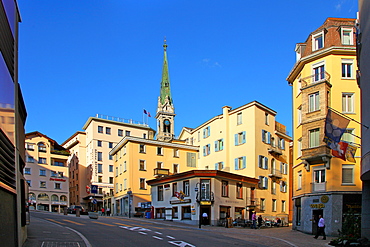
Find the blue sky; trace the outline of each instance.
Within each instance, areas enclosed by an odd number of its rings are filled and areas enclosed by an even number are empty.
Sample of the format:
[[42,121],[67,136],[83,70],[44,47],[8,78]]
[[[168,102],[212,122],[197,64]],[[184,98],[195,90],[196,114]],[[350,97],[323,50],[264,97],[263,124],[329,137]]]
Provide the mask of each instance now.
[[[277,121],[285,125],[291,134],[291,88],[285,80],[295,62],[295,44],[306,40],[309,34],[323,24],[327,17],[356,18],[357,0],[263,1],[237,0],[204,0],[198,1],[180,0],[18,0],[22,21],[20,25],[19,64],[19,78],[28,114],[26,132],[39,131],[61,143],[77,131],[81,130],[88,118],[99,113],[143,122],[143,108],[155,115],[160,86],[163,58],[163,38],[167,37],[169,69],[172,93],[176,113],[175,124],[176,136],[183,127],[196,127],[214,116],[222,113],[222,107],[226,105],[235,108],[255,100],[277,111]],[[156,121],[152,116],[147,123],[156,130]]]

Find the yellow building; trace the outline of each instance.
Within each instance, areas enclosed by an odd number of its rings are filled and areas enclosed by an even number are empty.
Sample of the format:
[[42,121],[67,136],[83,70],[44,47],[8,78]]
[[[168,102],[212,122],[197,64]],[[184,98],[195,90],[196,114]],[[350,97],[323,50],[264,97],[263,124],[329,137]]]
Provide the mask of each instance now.
[[[293,90],[293,129],[294,143],[292,175],[293,179],[293,199],[294,207],[293,228],[308,233],[316,233],[318,215],[324,215],[326,227],[326,234],[337,235],[342,226],[343,217],[353,208],[356,213],[360,213],[361,197],[360,164],[361,151],[358,149],[355,157],[356,163],[333,157],[330,149],[323,140],[325,133],[324,129],[326,116],[329,108],[340,115],[360,122],[361,117],[360,110],[360,91],[356,82],[356,70],[355,23],[355,19],[333,18],[328,18],[323,25],[309,35],[306,42],[296,44],[296,52],[297,60],[287,79]],[[360,141],[361,125],[351,120],[341,140],[356,146]]]
[[25,142],[26,146],[26,165],[24,171],[24,175],[26,180],[29,185],[29,206],[32,211],[32,209],[43,210],[53,212],[63,212],[63,209],[69,205],[68,200],[69,185],[67,160],[70,153],[66,150],[55,141],[47,136],[39,132],[26,133],[26,138]]
[[[134,121],[130,119],[126,119],[97,114],[96,117],[90,117],[86,122],[81,132],[76,132],[61,145],[72,152],[67,164],[70,168],[70,203],[73,205],[83,205],[85,209],[90,211],[98,209],[99,211],[103,206],[103,196],[112,197],[113,195],[114,161],[112,156],[109,153],[116,144],[125,136],[139,136],[145,139],[153,138],[155,131],[146,124]],[[91,191],[92,186],[97,187],[97,194]],[[93,199],[97,199],[97,205],[93,205]],[[110,207],[110,200],[104,207]]]
[[[286,131],[285,126],[275,121],[276,112],[262,104],[255,101],[234,109],[228,106],[223,107],[223,114],[216,116],[194,129],[184,128],[181,133],[179,139],[184,140],[190,145],[200,146],[199,159],[198,158],[199,169],[219,170],[237,174],[252,178],[259,179],[259,183],[257,188],[254,187],[248,188],[247,197],[245,203],[246,211],[242,215],[249,219],[253,211],[263,215],[267,218],[287,217],[289,210],[288,175],[289,153],[289,144],[291,140]],[[239,214],[233,206],[229,215],[233,217]],[[214,217],[221,219],[221,214]]]

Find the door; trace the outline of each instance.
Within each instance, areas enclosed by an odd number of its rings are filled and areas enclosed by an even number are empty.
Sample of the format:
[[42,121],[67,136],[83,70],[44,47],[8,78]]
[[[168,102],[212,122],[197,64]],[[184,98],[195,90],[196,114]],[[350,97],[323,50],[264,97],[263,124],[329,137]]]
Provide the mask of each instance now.
[[312,234],[315,235],[316,235],[318,228],[319,215],[322,215],[323,217],[323,210],[321,209],[319,210],[313,210],[312,228]]
[[[211,213],[211,207],[209,206],[201,206],[201,207],[202,225],[210,225]],[[203,217],[203,216],[207,216],[208,217]],[[204,214],[205,213],[207,214]]]

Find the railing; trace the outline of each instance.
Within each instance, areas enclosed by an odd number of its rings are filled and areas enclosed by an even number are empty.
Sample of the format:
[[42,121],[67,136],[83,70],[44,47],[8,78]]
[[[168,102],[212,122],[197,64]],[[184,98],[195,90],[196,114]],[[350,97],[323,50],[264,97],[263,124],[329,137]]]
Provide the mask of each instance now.
[[259,206],[260,203],[259,198],[254,198],[248,197],[247,200],[247,206]]
[[197,192],[196,196],[196,200],[197,202],[202,201],[209,201],[213,202],[214,200],[214,194],[213,192],[203,193],[205,194],[203,198],[200,198],[200,194],[202,193],[198,192]]
[[270,145],[272,146],[268,148],[268,152],[272,154],[282,155],[282,152],[280,148],[275,147],[275,145]]
[[312,192],[315,192],[326,191],[326,182],[321,182],[323,183],[311,183],[312,187]]
[[118,117],[116,117],[100,114],[96,114],[96,117],[102,119],[114,121],[119,122],[130,124],[132,124],[144,126],[148,126],[148,124],[139,121],[135,121],[131,119],[126,119]]
[[309,86],[309,85],[325,81],[330,82],[330,77],[331,77],[329,73],[325,72],[323,73],[319,73],[311,75],[307,77],[303,78],[300,79],[302,89],[303,88]]
[[275,129],[276,131],[284,134],[289,135],[289,133],[290,132],[286,131],[286,126],[276,121],[275,122]]
[[282,176],[282,174],[280,170],[275,169],[271,169],[269,176],[272,177],[277,177],[281,178]]
[[70,155],[70,152],[66,150],[51,150],[52,155],[53,154],[56,154],[68,156]]
[[156,168],[155,167],[154,172],[155,177],[156,175],[163,176],[167,175],[168,177],[169,173],[169,169],[160,168]]

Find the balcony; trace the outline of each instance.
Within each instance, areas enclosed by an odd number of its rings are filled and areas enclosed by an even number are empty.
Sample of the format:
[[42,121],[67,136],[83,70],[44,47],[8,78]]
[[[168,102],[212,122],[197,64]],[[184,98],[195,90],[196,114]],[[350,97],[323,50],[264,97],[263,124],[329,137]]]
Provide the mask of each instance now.
[[247,205],[245,206],[251,207],[258,206],[260,205],[259,198],[252,198],[248,197],[247,200]]
[[272,146],[268,148],[268,152],[273,155],[282,155],[282,153],[281,149],[280,149],[276,147]]
[[201,194],[200,192],[197,192],[196,196],[196,200],[197,202],[204,201],[214,202],[214,193],[212,192],[206,192]]
[[301,84],[301,88],[305,88],[315,84],[323,82],[327,82],[330,83],[330,77],[331,77],[329,73],[325,72],[321,73],[319,73],[311,75],[307,77],[303,78],[300,79]]
[[322,146],[319,146],[311,148],[302,149],[302,155],[301,160],[305,160],[306,161],[310,164],[315,164],[326,163],[330,160],[331,156],[332,158],[330,148],[325,145],[320,145]]
[[52,155],[53,154],[57,154],[60,155],[69,156],[70,154],[70,152],[66,150],[51,150]]
[[282,174],[280,170],[275,169],[271,169],[271,172],[268,176],[272,178],[282,179],[280,178],[282,178]]
[[323,183],[311,183],[312,192],[325,192],[326,190],[326,182],[321,182]]
[[159,168],[155,168],[154,171],[154,176],[168,176],[169,174],[169,169]]

